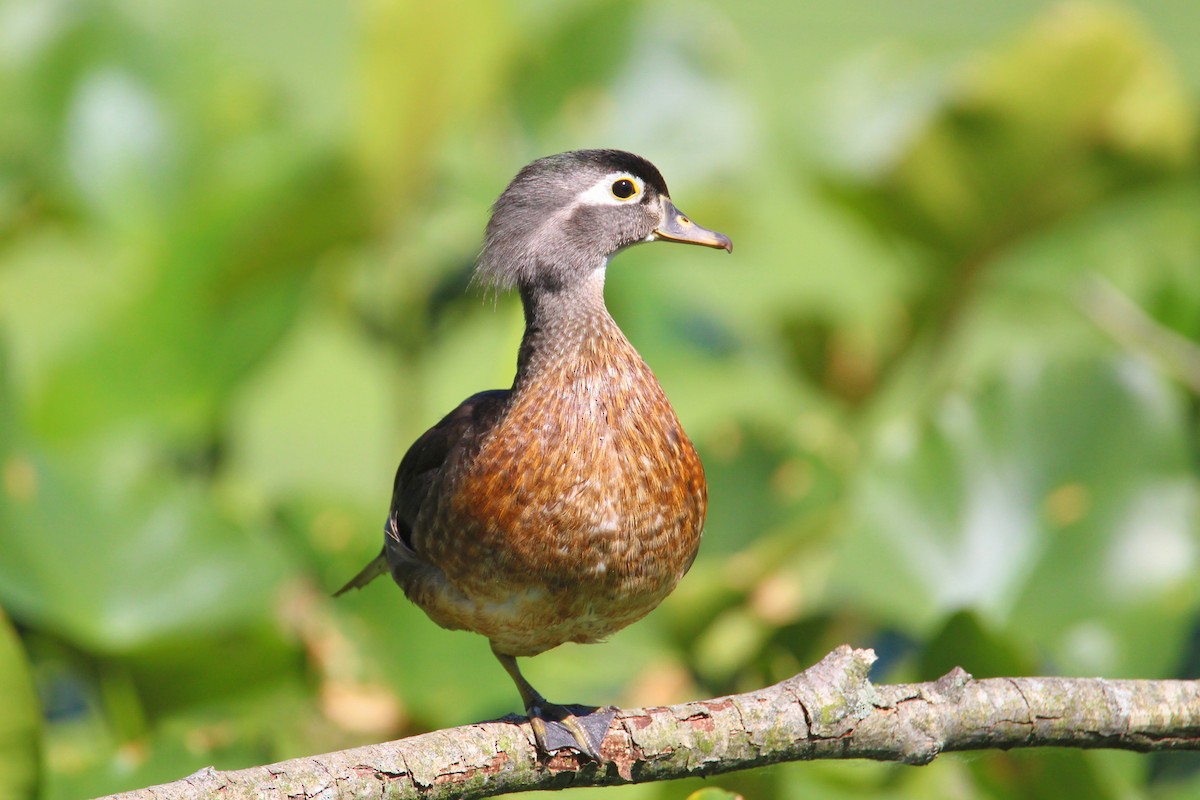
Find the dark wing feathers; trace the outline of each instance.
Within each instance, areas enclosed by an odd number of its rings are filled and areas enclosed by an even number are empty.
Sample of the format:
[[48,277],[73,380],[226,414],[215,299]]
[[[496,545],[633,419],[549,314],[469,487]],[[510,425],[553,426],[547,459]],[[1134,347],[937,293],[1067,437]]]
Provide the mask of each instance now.
[[388,572],[388,554],[394,561],[418,558],[412,548],[412,526],[427,498],[442,478],[448,466],[460,460],[497,421],[510,395],[510,390],[491,390],[472,395],[416,440],[402,459],[395,476],[391,505],[385,529],[385,545],[383,551],[356,576],[334,595],[340,595],[352,588],[361,588],[378,576]]
[[493,390],[478,393],[468,398],[419,438],[410,448],[400,463],[395,477],[388,527],[390,534],[412,547],[411,527],[431,490],[441,479],[446,466],[455,461],[493,425],[511,392],[507,390]]

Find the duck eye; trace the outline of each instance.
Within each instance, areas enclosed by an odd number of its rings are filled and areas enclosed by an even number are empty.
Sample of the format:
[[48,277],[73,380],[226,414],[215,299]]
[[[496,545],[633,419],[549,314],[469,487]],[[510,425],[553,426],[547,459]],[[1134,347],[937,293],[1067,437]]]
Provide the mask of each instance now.
[[611,187],[612,194],[617,198],[622,200],[626,200],[637,194],[638,190],[637,186],[632,180],[625,178],[621,178],[613,183]]

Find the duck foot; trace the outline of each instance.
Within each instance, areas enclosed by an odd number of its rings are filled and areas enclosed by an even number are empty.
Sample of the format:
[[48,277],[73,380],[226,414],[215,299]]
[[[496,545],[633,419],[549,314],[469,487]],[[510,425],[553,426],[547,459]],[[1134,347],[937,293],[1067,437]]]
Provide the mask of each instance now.
[[550,755],[562,749],[573,749],[599,763],[604,761],[600,753],[604,738],[618,710],[614,707],[599,708],[579,705],[560,705],[540,699],[526,709],[539,747],[543,753]]

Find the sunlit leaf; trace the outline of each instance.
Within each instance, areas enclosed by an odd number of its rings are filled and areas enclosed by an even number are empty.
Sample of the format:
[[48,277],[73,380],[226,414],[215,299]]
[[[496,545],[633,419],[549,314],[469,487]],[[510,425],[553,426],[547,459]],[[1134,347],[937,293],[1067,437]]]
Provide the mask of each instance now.
[[39,705],[25,654],[8,618],[0,611],[0,696],[4,697],[5,712],[0,717],[0,773],[3,777],[5,796],[17,799],[36,797],[41,773],[41,748],[42,730]]
[[1048,221],[1085,207],[1106,194],[1191,165],[1198,117],[1186,89],[1163,50],[1125,12],[1081,3],[1060,5],[1011,40],[941,76],[882,58],[860,65],[871,72],[846,81],[839,95],[858,90],[859,113],[846,113],[829,141],[840,176],[834,179],[863,213],[887,228],[959,259],[987,251]]
[[[1138,363],[1076,362],[1014,364],[1011,373],[977,391],[950,394],[927,419],[898,419],[882,431],[858,490],[858,524],[840,563],[839,576],[883,615],[916,630],[958,607],[975,609],[993,623],[1015,625],[1074,668],[1121,674],[1162,670],[1166,658],[1131,645],[1152,627],[1161,636],[1179,628],[1180,616],[1162,604],[1189,586],[1200,555],[1196,534],[1200,505],[1191,479],[1177,397],[1152,373]],[[1144,605],[1158,608],[1137,628],[1108,621],[1106,615]]]

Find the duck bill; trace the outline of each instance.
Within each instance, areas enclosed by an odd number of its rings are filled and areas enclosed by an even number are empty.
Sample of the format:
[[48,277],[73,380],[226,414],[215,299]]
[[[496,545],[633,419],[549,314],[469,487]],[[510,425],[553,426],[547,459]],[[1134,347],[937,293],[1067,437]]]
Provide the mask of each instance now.
[[693,244],[722,249],[732,253],[732,242],[728,236],[699,226],[678,210],[668,198],[662,196],[662,220],[653,233],[653,239]]

